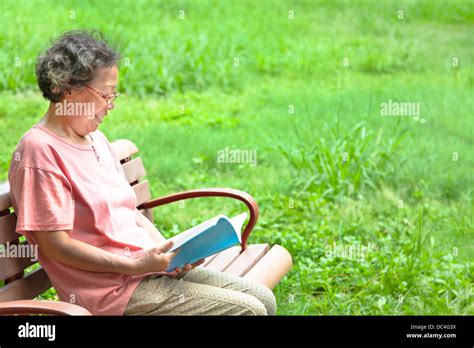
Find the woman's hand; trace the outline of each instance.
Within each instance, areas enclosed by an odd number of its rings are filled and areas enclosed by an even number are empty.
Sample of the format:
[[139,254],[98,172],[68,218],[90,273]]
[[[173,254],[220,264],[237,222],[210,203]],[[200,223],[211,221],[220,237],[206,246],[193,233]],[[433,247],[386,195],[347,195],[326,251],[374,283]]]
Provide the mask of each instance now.
[[205,262],[205,259],[202,259],[192,264],[187,264],[182,268],[174,268],[176,269],[172,272],[165,272],[164,274],[174,278],[189,271],[202,264]]
[[[167,241],[158,245],[158,246],[145,251],[141,257],[137,259],[135,264],[134,271],[134,275],[139,275],[147,273],[160,272],[165,272],[169,266],[172,260],[176,255],[179,251],[179,249],[172,252],[167,252],[173,245],[173,241]],[[175,272],[171,272],[171,274]]]
[[176,268],[171,272],[166,272],[173,258],[180,251],[178,249],[172,252],[167,252],[173,245],[173,241],[167,241],[160,244],[156,247],[148,250],[137,260],[134,275],[138,275],[147,273],[158,272],[174,278],[197,267],[205,262],[204,258],[192,264],[187,264],[182,268]]

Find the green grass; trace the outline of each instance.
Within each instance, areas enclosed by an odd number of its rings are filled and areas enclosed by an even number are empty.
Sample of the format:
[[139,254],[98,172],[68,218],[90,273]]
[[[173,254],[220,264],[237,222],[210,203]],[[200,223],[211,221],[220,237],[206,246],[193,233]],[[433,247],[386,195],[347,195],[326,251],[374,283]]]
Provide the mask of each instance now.
[[[0,131],[3,136],[0,157],[0,180],[5,180],[11,154],[20,136],[44,114],[47,105],[36,89],[33,64],[38,53],[47,46],[49,38],[71,28],[100,28],[122,49],[125,60],[121,65],[120,90],[124,93],[101,128],[110,139],[129,138],[139,145],[155,197],[190,188],[213,186],[232,187],[250,192],[261,206],[261,217],[249,241],[283,244],[293,255],[294,267],[275,290],[279,306],[278,314],[324,315],[333,314],[473,314],[473,213],[472,188],[473,148],[474,4],[466,1],[343,2],[297,1],[235,2],[185,1],[181,2],[133,1],[60,2],[54,5],[38,1],[2,2],[0,16],[5,29],[0,34]],[[167,237],[221,212],[236,213],[243,209],[242,204],[218,198],[192,201],[155,210],[155,222]],[[217,152],[223,148],[257,150],[259,165],[217,163]],[[389,100],[420,103],[421,117],[380,116],[380,104]],[[333,245],[344,247],[373,247],[362,257],[350,258],[331,253]],[[295,20],[288,20],[288,10],[294,10]],[[178,19],[180,9],[185,9],[185,20]],[[404,10],[404,20],[397,19],[398,10]],[[454,68],[452,59],[457,57],[459,65]],[[15,66],[15,57],[20,58],[21,66]],[[54,290],[43,296],[54,297]]]

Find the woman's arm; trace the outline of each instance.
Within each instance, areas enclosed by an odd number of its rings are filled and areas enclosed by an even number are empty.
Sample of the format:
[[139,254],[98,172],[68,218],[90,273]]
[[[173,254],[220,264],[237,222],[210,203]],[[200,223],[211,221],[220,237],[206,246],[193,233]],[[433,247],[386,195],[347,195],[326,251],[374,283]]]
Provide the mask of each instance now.
[[155,248],[147,250],[141,258],[135,259],[115,254],[74,239],[70,237],[68,231],[33,231],[35,238],[42,253],[52,259],[83,270],[95,272],[111,272],[124,274],[137,275],[152,272],[161,272],[167,269],[176,252],[166,253],[172,246],[172,242],[162,243]]

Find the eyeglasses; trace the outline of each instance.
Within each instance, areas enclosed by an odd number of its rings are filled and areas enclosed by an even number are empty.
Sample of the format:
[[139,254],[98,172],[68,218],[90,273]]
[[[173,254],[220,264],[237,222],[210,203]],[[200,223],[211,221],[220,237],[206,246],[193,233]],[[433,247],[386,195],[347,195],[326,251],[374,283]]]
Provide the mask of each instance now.
[[86,87],[102,98],[103,98],[107,105],[110,106],[113,102],[113,101],[121,94],[119,93],[114,92],[108,95],[105,94],[95,89],[88,85],[85,85],[85,87]]

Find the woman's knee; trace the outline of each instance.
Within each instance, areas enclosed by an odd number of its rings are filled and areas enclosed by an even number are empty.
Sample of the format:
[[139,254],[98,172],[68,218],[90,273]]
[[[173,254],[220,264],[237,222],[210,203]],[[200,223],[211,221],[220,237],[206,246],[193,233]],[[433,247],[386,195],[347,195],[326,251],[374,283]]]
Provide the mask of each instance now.
[[246,315],[264,316],[268,315],[266,307],[260,300],[255,297],[251,295],[247,295],[243,304],[240,305],[245,308],[243,314]]
[[266,309],[268,315],[275,315],[276,313],[276,299],[271,289],[270,289],[264,285],[258,283],[252,287],[252,291],[249,294],[255,297],[262,303],[263,303]]

